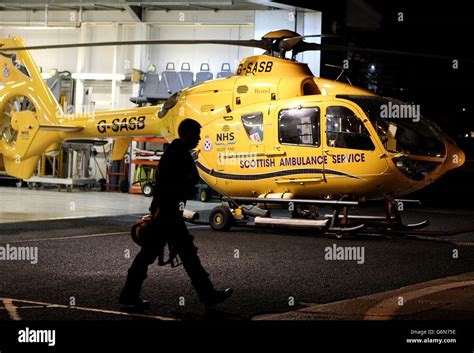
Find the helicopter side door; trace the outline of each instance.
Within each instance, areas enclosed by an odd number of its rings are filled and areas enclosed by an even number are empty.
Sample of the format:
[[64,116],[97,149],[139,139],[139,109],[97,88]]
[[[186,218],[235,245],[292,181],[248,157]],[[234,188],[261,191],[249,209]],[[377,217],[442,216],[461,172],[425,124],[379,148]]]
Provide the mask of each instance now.
[[339,178],[343,175],[350,178],[345,180],[366,180],[381,175],[386,171],[388,166],[385,160],[380,158],[381,152],[378,145],[373,139],[366,124],[370,124],[368,119],[361,118],[362,114],[354,107],[344,102],[329,102],[324,105],[324,118],[322,122],[323,129],[322,138],[323,151],[327,157],[327,169],[333,172],[326,175],[328,180]]
[[277,134],[275,140],[275,149],[281,152],[277,158],[278,176],[274,182],[280,186],[288,188],[288,190],[293,190],[292,186],[298,187],[324,183],[323,171],[325,162],[321,147],[321,105],[312,103],[307,106],[292,107],[274,106],[274,118],[277,122],[276,126]]
[[245,196],[248,187],[255,188],[256,184],[266,182],[258,175],[268,173],[274,165],[266,158],[264,142],[272,135],[267,126],[269,120],[268,109],[255,108],[228,114],[215,121],[211,128],[212,134],[216,136],[212,149],[215,154],[210,155],[208,160],[213,167],[211,173],[214,177],[212,185],[219,190],[224,190],[228,194],[236,196]]
[[216,160],[215,170],[219,172],[231,173],[237,175],[242,174],[242,169],[255,169],[257,164],[262,166],[262,162],[257,163],[256,160],[261,159],[265,157],[265,136],[271,134],[270,129],[263,127],[268,124],[269,119],[267,109],[253,109],[251,110],[236,112],[223,116],[222,119],[217,119],[212,126],[210,135],[216,136],[213,142],[215,149],[215,155],[212,155],[211,161]]

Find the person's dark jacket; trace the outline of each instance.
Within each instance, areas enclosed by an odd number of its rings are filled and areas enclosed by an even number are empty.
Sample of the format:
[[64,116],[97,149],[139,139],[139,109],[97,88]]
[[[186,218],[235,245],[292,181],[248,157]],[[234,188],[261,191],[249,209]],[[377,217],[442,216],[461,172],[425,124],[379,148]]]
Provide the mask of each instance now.
[[163,208],[177,207],[180,202],[184,202],[188,199],[193,198],[196,192],[195,186],[199,181],[199,175],[196,167],[190,152],[185,145],[180,139],[175,139],[168,147],[161,157],[157,170],[155,178],[154,197],[150,209],[153,214],[158,207]]

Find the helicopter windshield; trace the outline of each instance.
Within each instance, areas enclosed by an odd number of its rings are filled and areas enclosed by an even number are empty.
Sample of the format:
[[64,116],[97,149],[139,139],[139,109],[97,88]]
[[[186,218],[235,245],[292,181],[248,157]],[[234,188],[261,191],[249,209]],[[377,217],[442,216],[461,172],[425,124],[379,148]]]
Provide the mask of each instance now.
[[422,118],[419,111],[419,107],[414,105],[409,105],[395,99],[378,97],[349,95],[337,95],[337,98],[343,98],[354,102],[360,106],[368,117],[387,151],[412,155],[435,157],[444,157],[446,153],[445,145],[441,136],[436,127]]

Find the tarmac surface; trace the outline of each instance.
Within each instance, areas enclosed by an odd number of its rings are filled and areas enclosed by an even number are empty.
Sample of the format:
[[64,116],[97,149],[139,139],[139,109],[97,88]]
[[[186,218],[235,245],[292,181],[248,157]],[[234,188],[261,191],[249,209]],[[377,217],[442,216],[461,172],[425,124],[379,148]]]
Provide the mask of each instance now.
[[[228,232],[215,232],[205,225],[188,225],[198,247],[201,259],[217,288],[233,287],[235,292],[229,300],[207,311],[201,305],[182,266],[176,268],[151,266],[142,294],[152,302],[152,308],[142,314],[125,313],[116,300],[126,277],[126,272],[139,248],[130,240],[129,229],[138,215],[118,215],[101,217],[10,223],[1,224],[0,247],[32,247],[37,249],[37,261],[0,259],[2,279],[0,283],[0,320],[209,320],[216,319],[239,320],[318,320],[465,319],[474,319],[474,233],[442,237],[427,236],[395,237],[384,235],[356,235],[340,239],[311,230],[276,229],[245,227],[233,228]],[[474,211],[416,208],[402,212],[405,220],[411,222],[427,219],[431,222],[430,230],[447,230],[474,225]],[[349,248],[357,250],[358,257],[339,259],[330,251]]]

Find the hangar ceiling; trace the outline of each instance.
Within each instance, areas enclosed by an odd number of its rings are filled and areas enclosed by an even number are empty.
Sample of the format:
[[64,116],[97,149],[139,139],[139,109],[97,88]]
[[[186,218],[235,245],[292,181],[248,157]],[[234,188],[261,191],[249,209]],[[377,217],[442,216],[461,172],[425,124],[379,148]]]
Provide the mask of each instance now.
[[0,3],[0,11],[22,11],[26,10],[39,11],[43,11],[46,9],[49,11],[63,11],[67,10],[86,11],[124,11],[133,12],[140,19],[143,11],[170,11],[209,10],[217,12],[223,10],[265,10],[274,9],[297,10],[306,10],[302,8],[272,1],[256,0],[244,1],[246,0],[216,0],[210,1],[206,0],[182,1],[146,1],[109,0],[76,2],[68,0],[31,0],[20,3],[16,0],[2,0]]

